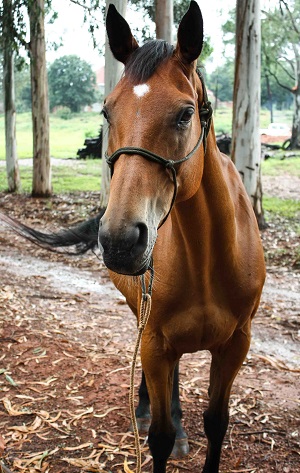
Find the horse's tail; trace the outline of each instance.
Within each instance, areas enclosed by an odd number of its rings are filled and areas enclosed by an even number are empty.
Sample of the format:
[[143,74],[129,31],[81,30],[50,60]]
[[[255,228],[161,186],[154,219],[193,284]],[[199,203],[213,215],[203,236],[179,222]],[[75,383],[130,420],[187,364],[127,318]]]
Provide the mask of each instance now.
[[0,220],[6,224],[18,234],[23,237],[48,250],[56,251],[60,248],[73,247],[73,251],[64,251],[64,253],[73,254],[82,254],[90,250],[94,250],[98,245],[98,234],[99,222],[105,211],[105,208],[100,211],[98,215],[86,221],[77,223],[71,228],[62,230],[56,233],[46,233],[38,231],[21,223],[15,219],[7,216],[7,215],[0,213]]

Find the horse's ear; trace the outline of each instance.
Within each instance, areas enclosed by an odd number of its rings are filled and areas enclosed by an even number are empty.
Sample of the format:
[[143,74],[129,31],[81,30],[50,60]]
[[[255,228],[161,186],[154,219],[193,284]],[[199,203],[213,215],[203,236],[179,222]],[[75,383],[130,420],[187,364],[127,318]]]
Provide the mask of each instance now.
[[181,21],[179,27],[177,37],[178,41],[177,42],[176,52],[184,63],[190,64],[198,58],[202,50],[203,44],[203,20],[202,16],[201,11],[196,1],[191,1],[189,9],[184,16]]
[[113,54],[116,59],[124,64],[126,64],[127,61],[132,52],[139,47],[138,44],[132,34],[129,26],[125,19],[121,16],[117,10],[114,5],[110,4],[108,10],[106,20],[106,28],[110,47]]

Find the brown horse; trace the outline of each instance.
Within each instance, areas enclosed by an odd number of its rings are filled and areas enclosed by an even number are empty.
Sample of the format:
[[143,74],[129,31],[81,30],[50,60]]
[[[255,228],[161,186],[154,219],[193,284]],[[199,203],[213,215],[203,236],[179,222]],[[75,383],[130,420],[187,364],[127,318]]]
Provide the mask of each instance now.
[[143,274],[153,262],[157,278],[154,283],[151,314],[143,335],[141,347],[142,364],[150,399],[152,417],[149,433],[149,444],[153,457],[153,473],[165,473],[167,459],[172,451],[176,435],[171,414],[172,387],[174,370],[182,354],[199,350],[209,350],[212,355],[209,394],[209,406],[204,415],[204,425],[209,444],[203,472],[218,473],[222,441],[228,425],[228,405],[231,387],[249,349],[251,320],[257,310],[265,277],[264,258],[255,216],[239,175],[231,161],[218,151],[212,125],[209,131],[210,111],[203,82],[196,69],[196,61],[201,52],[203,41],[203,22],[199,6],[193,0],[179,27],[177,45],[174,49],[164,41],[155,41],[139,47],[127,23],[111,5],[107,17],[107,31],[112,54],[125,65],[125,74],[105,102],[104,114],[109,124],[109,139],[107,159],[113,171],[108,206],[100,222],[99,239],[104,261],[114,283],[125,296],[130,307],[137,315],[140,296],[137,286],[128,282],[128,277]]
[[204,473],[218,473],[222,442],[228,425],[228,406],[231,386],[249,350],[251,321],[258,307],[265,276],[264,256],[254,213],[240,177],[232,162],[218,150],[211,118],[211,111],[202,77],[196,70],[196,61],[201,52],[203,41],[203,24],[201,12],[196,2],[192,1],[179,26],[177,44],[175,48],[163,41],[152,41],[139,48],[127,23],[112,5],[108,8],[107,29],[110,46],[115,58],[125,64],[124,76],[106,99],[103,112],[109,123],[109,139],[107,159],[112,171],[109,201],[105,213],[72,231],[47,236],[14,222],[15,229],[35,240],[52,247],[77,244],[80,251],[93,247],[98,237],[104,260],[114,284],[125,296],[129,306],[137,316],[142,291],[132,277],[143,274],[153,265],[155,270],[151,314],[142,336],[141,353],[143,376],[137,413],[142,428],[149,421],[149,447],[153,455],[153,473],[165,473],[167,460],[172,451],[176,438],[175,453],[187,452],[187,439],[182,427],[178,388],[178,363],[183,353],[209,350],[212,356],[209,391],[209,405],[204,414],[204,427],[208,442]]

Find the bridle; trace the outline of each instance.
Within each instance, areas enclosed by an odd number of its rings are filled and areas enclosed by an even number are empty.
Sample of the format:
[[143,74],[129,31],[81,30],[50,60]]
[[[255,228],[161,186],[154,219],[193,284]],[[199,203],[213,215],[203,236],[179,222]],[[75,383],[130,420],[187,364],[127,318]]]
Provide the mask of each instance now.
[[171,171],[174,188],[173,196],[169,211],[168,212],[158,227],[161,227],[168,217],[172,209],[176,199],[178,188],[176,170],[175,166],[179,165],[189,160],[193,156],[203,143],[204,153],[206,152],[206,146],[207,138],[210,128],[212,115],[213,111],[210,103],[208,99],[206,88],[204,83],[204,79],[200,71],[197,69],[196,71],[202,85],[203,95],[203,100],[201,108],[199,111],[199,115],[201,126],[201,131],[200,136],[194,148],[184,157],[178,160],[167,159],[146,149],[138,147],[121,147],[109,156],[105,152],[105,158],[107,163],[111,170],[111,176],[113,173],[113,165],[122,154],[137,155],[141,156],[149,160],[160,164]]

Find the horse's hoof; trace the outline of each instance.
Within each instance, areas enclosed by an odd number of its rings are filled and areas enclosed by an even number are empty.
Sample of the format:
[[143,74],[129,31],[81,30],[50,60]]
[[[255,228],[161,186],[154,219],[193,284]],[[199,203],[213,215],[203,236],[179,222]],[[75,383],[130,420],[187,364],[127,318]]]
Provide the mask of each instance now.
[[[137,425],[139,434],[148,434],[149,429],[151,422],[151,418],[149,417],[150,418],[145,417],[147,418],[136,418]],[[133,427],[131,423],[129,429],[131,431],[133,431]]]
[[175,442],[171,455],[171,457],[179,459],[185,457],[189,452],[189,447],[188,440],[187,438],[183,438],[181,439],[176,439]]

